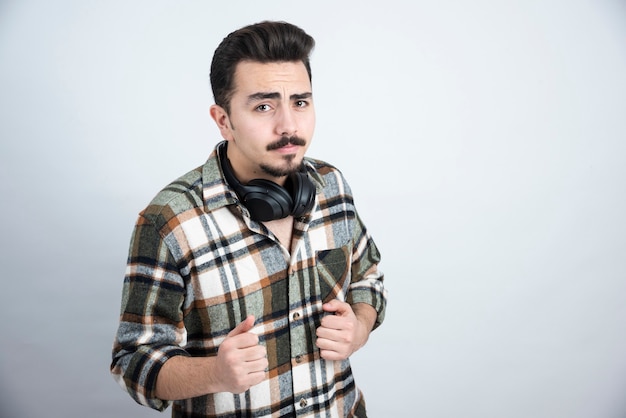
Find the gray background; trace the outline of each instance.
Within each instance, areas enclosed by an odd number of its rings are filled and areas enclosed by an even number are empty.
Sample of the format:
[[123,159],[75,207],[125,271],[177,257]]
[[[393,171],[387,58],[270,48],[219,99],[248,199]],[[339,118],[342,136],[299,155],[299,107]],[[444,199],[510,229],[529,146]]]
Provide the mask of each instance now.
[[0,2],[0,180],[2,236],[0,415],[4,417],[138,417],[163,416],[135,404],[113,381],[108,371],[130,232],[138,212],[164,184],[203,162],[220,137],[207,112],[212,100],[207,78],[213,50],[227,33],[246,24],[266,19],[285,19],[303,27],[318,40],[312,61],[318,124],[310,155],[337,164],[352,184],[360,211],[381,249],[390,298],[387,322],[353,358],[356,379],[366,394],[371,417],[484,418],[617,418],[626,416],[626,165],[626,4],[619,0],[325,1],[308,2],[112,1],[5,1]]

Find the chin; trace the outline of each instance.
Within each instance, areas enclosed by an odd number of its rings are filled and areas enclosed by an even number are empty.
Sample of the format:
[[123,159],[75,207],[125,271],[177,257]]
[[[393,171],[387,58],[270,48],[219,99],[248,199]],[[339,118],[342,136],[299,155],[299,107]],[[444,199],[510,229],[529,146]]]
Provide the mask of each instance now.
[[287,176],[294,173],[300,171],[303,165],[303,159],[296,160],[295,158],[291,158],[287,163],[280,166],[269,165],[265,164],[261,164],[260,167],[264,173],[276,178]]

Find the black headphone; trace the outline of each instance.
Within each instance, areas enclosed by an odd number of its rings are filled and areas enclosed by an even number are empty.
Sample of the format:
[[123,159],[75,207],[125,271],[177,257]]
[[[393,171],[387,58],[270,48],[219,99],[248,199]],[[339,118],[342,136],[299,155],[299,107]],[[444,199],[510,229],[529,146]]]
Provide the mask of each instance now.
[[219,158],[223,172],[227,182],[235,191],[241,201],[249,211],[251,218],[257,221],[268,221],[285,218],[290,215],[301,217],[311,210],[315,201],[316,188],[303,167],[301,171],[291,174],[287,179],[284,187],[265,179],[254,179],[244,185],[237,180],[226,154],[227,142],[225,141],[218,146]]

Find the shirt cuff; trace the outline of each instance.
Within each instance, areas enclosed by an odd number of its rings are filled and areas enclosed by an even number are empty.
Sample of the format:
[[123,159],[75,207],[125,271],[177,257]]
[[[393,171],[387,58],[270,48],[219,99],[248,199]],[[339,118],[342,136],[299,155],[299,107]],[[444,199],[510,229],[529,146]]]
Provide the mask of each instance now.
[[190,356],[187,352],[178,346],[173,346],[169,345],[165,346],[146,345],[140,346],[134,354],[124,374],[124,384],[127,390],[136,402],[143,405],[159,411],[162,411],[170,405],[170,401],[160,399],[155,396],[157,377],[164,363],[171,358],[181,355]]
[[367,281],[356,282],[351,285],[351,289],[347,297],[347,302],[351,304],[364,303],[371,305],[377,311],[377,317],[372,330],[373,330],[380,326],[384,320],[386,307],[386,290],[380,281],[377,280],[372,283],[367,283]]

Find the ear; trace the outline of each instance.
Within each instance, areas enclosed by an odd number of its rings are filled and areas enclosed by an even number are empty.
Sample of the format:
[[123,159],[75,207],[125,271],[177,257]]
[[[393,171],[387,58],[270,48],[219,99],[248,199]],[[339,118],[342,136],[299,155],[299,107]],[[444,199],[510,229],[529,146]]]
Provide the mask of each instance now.
[[220,106],[216,105],[212,105],[209,111],[210,115],[215,122],[223,138],[228,141],[233,139],[232,130],[232,125],[229,119],[228,113]]

